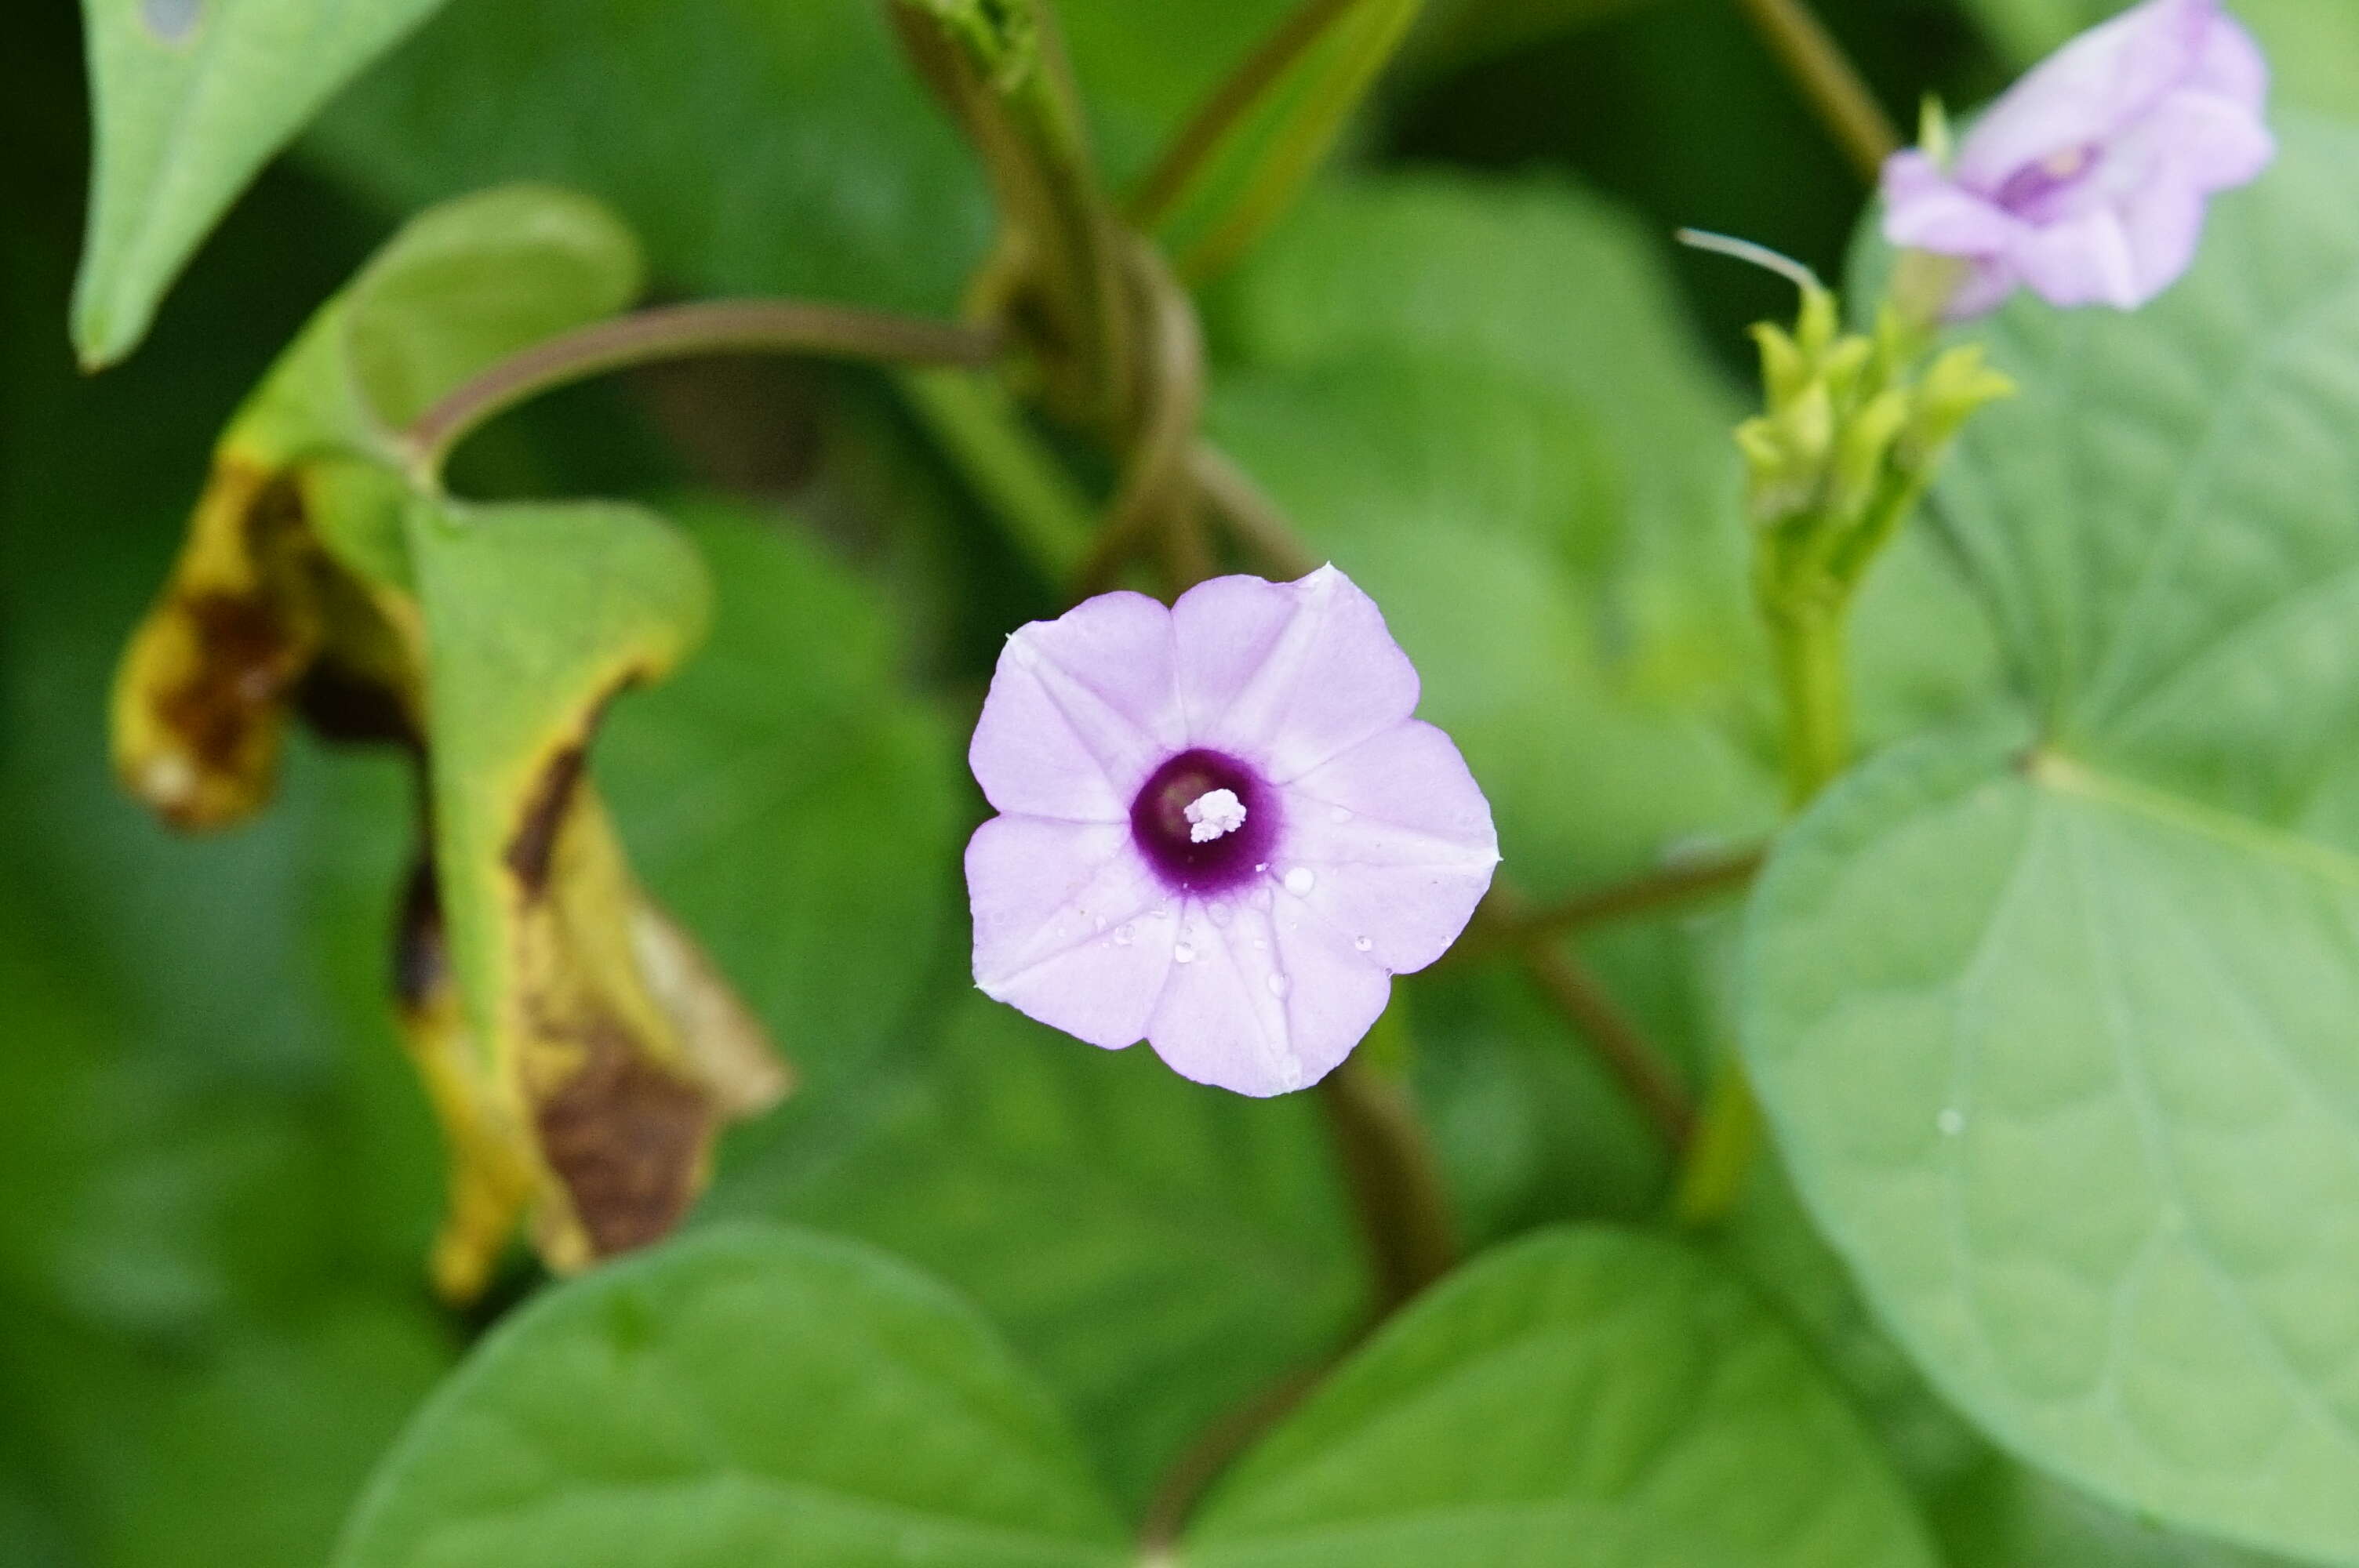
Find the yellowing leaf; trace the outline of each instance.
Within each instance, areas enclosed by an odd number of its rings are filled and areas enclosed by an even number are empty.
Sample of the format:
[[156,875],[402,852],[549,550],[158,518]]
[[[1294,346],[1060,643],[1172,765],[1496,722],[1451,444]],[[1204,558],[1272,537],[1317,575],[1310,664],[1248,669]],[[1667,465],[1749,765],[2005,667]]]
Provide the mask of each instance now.
[[437,1259],[438,1282],[456,1296],[477,1289],[523,1209],[528,1208],[536,1244],[550,1266],[567,1271],[664,1236],[705,1182],[712,1138],[724,1119],[767,1107],[786,1087],[758,1031],[687,938],[646,903],[585,772],[590,736],[604,707],[629,686],[662,677],[703,633],[711,592],[702,563],[687,541],[650,514],[615,503],[476,507],[419,500],[408,520],[428,652],[426,736],[434,839],[432,922],[447,934],[448,976],[462,1003],[449,1007],[439,966],[409,1010],[410,1039],[453,1136],[453,1208]]
[[316,315],[230,422],[172,579],[127,650],[114,698],[114,761],[126,787],[179,827],[222,827],[255,810],[268,797],[285,712],[302,688],[319,698],[324,728],[381,735],[415,730],[417,650],[400,517],[407,487],[397,471],[399,427],[477,370],[542,338],[623,308],[641,287],[637,245],[603,207],[560,190],[517,186],[453,201],[414,219]]

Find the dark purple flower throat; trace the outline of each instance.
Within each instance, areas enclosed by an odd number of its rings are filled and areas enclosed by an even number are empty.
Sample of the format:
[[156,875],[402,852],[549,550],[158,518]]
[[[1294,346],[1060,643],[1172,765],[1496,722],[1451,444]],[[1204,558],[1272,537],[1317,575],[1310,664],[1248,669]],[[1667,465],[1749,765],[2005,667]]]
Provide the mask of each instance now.
[[1250,767],[1219,752],[1194,748],[1171,757],[1152,773],[1136,798],[1130,815],[1135,841],[1145,858],[1172,891],[1208,893],[1229,890],[1249,881],[1269,862],[1278,827],[1278,795]]

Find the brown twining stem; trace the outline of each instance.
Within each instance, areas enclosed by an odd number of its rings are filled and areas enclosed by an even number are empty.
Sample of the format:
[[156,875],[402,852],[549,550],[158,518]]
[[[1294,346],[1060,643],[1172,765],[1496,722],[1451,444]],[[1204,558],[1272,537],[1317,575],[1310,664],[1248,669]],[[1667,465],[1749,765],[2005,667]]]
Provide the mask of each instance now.
[[1558,946],[1537,940],[1522,947],[1522,961],[1527,973],[1547,999],[1582,1033],[1600,1059],[1657,1129],[1676,1157],[1686,1150],[1697,1117],[1692,1098],[1678,1075],[1620,1008],[1590,967]]
[[1252,111],[1269,87],[1295,65],[1325,33],[1334,19],[1362,0],[1310,0],[1289,15],[1216,90],[1176,136],[1142,183],[1129,205],[1131,218],[1140,228],[1151,228],[1164,218],[1232,128]]
[[1376,1318],[1383,1319],[1448,1271],[1457,1260],[1459,1247],[1436,1153],[1403,1081],[1350,1057],[1319,1084],[1320,1101],[1333,1132],[1369,1249]]
[[1872,185],[1877,180],[1884,160],[1902,146],[1900,136],[1845,52],[1804,0],[1736,0],[1830,134],[1864,181]]
[[1453,949],[1448,960],[1454,963],[1482,958],[1530,940],[1556,936],[1648,914],[1744,887],[1758,873],[1767,851],[1756,845],[1734,852],[1684,860],[1532,909],[1512,921],[1503,918],[1486,921]]
[[501,360],[446,395],[413,421],[403,438],[413,464],[422,474],[437,474],[450,451],[464,436],[497,415],[546,391],[613,370],[655,361],[722,354],[777,353],[869,360],[912,365],[982,366],[1000,353],[1001,336],[992,329],[932,321],[853,308],[800,301],[748,299],[712,301],[653,308],[575,329]]

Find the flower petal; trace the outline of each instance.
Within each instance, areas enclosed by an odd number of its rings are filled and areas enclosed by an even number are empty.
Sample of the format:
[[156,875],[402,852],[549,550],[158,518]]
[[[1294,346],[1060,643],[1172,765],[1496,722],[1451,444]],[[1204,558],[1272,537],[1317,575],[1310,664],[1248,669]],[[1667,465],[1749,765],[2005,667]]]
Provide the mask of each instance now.
[[1172,609],[1180,700],[1192,742],[1226,751],[1257,766],[1271,784],[1283,784],[1410,715],[1419,697],[1419,678],[1372,600],[1331,564],[1293,583],[1275,584],[1244,575],[1213,579],[1188,591]]
[[1923,154],[1911,151],[1896,154],[1886,162],[1882,185],[1886,206],[1882,232],[1891,243],[1950,255],[1975,257],[2002,253],[2020,225],[2020,222],[1992,202],[1943,177]]
[[1055,621],[1031,622],[1009,636],[970,746],[970,765],[990,803],[1000,811],[1078,821],[1126,822],[1133,798],[1151,770],[1185,743],[1174,685],[1170,615],[1160,603],[1139,593],[1119,592],[1094,597]]
[[1004,815],[984,823],[968,844],[965,863],[973,924],[973,975],[983,991],[1043,1022],[1109,1049],[1129,1045],[1143,1037],[1172,960],[1168,895],[1131,843],[1128,827]]
[[2266,105],[2271,75],[2264,52],[2250,33],[2233,17],[2222,12],[2214,16],[2203,38],[2197,63],[2187,82],[2190,88],[2221,97],[2257,116]]
[[2205,92],[2178,92],[2169,95],[2136,128],[2141,155],[2154,173],[2206,192],[2235,188],[2256,178],[2274,158],[2277,142],[2259,115],[2223,94]]
[[1490,809],[1453,742],[1435,727],[1412,719],[1373,738],[1302,777],[1285,791],[1288,827],[1272,874],[1320,920],[1390,972],[1412,972],[1432,963],[1455,941],[1490,885],[1499,856]]
[[1287,895],[1210,906],[1191,898],[1183,914],[1179,941],[1189,961],[1174,964],[1147,1030],[1148,1042],[1161,1058],[1182,1076],[1257,1098],[1289,1092],[1317,1082],[1343,1060],[1381,1014],[1389,997],[1390,975]]
[[2009,254],[2027,285],[2049,303],[2064,308],[2104,303],[2124,309],[2133,308],[2145,298],[2141,274],[2119,213],[2108,207],[2038,228],[2027,228]]
[[1953,171],[1965,186],[1986,193],[1995,192],[2018,171],[2052,157],[2105,143],[2114,137],[2203,64],[2219,15],[2216,0],[2149,0],[2075,38],[2019,80],[1973,127],[1961,145]]

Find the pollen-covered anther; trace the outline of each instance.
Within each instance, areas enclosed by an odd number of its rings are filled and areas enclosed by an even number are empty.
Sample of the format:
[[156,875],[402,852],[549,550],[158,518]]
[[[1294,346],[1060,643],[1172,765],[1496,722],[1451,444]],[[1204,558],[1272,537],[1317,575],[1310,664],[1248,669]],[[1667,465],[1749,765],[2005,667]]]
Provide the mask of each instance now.
[[1243,827],[1247,815],[1246,808],[1232,789],[1219,788],[1205,793],[1185,806],[1184,815],[1190,825],[1190,837],[1192,842],[1202,843],[1216,839]]

